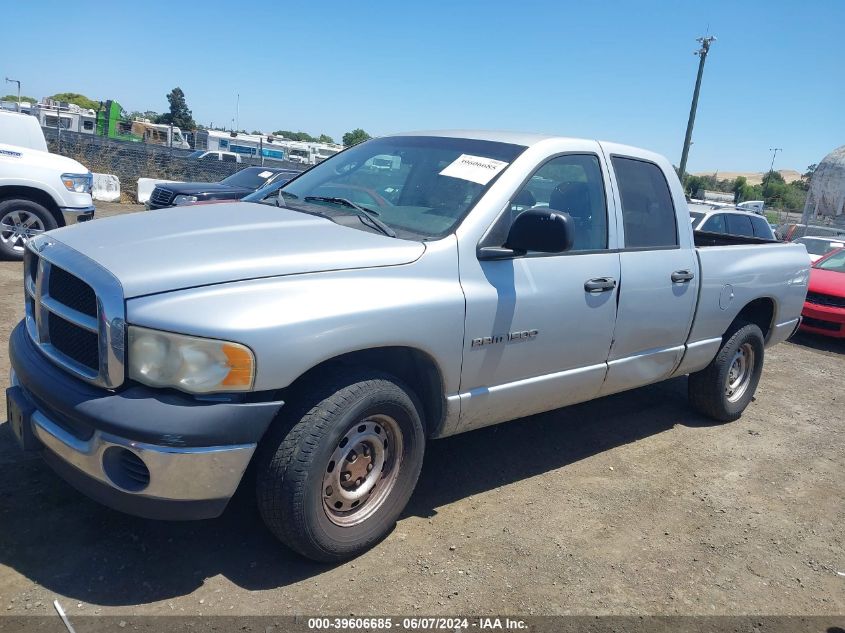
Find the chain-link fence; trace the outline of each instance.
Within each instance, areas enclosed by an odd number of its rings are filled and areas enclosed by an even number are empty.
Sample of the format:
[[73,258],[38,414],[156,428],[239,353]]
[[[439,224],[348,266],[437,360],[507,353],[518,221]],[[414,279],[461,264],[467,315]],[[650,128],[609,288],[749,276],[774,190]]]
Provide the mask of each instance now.
[[120,182],[122,202],[137,202],[137,178],[148,178],[181,181],[216,182],[248,166],[262,165],[285,168],[300,171],[304,167],[297,163],[243,156],[240,163],[206,159],[198,160],[190,156],[193,151],[146,143],[115,140],[96,135],[43,128],[51,152],[69,157],[80,162],[92,172],[116,175]]

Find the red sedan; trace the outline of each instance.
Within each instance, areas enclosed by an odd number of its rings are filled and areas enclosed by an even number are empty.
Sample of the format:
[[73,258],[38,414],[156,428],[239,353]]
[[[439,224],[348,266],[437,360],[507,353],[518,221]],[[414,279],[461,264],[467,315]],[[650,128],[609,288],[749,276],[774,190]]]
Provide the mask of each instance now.
[[808,291],[802,314],[801,330],[832,337],[845,338],[845,247],[828,254],[816,262],[811,269]]

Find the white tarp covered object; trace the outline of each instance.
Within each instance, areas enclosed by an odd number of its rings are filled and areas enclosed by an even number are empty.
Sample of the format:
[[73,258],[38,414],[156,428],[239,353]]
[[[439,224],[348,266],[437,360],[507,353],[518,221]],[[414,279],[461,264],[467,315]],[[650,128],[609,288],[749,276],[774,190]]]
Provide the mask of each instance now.
[[120,198],[120,182],[117,175],[93,173],[93,179],[92,198],[95,200],[109,202],[119,202]]
[[145,178],[139,178],[137,182],[137,203],[146,203],[149,199],[152,192],[156,185],[160,183],[175,182],[179,182],[179,181]]
[[845,146],[841,146],[826,156],[818,165],[811,178],[804,211],[801,223],[807,224],[810,219],[822,220],[826,224],[833,224],[839,226],[845,226]]

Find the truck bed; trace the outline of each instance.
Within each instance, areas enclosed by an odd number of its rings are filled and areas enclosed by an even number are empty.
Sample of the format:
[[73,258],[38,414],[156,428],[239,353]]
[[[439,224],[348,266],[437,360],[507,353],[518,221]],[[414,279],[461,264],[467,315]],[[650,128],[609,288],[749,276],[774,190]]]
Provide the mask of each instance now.
[[778,241],[761,238],[735,235],[696,230],[694,233],[694,242],[696,247],[727,246],[734,245],[767,244],[778,243]]

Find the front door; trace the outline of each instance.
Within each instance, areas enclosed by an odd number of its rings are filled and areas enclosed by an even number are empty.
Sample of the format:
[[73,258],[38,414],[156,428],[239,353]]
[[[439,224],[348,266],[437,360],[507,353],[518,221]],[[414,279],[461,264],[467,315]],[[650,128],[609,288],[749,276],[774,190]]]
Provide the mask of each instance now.
[[569,213],[576,228],[573,249],[562,254],[531,253],[509,259],[492,261],[463,258],[460,265],[461,282],[467,301],[466,326],[461,385],[461,430],[467,430],[595,398],[603,382],[616,319],[617,290],[620,277],[620,259],[615,249],[616,225],[607,192],[608,173],[597,152],[559,155],[542,165],[516,194],[482,241],[485,246],[502,246],[513,219],[530,207],[547,207]]

